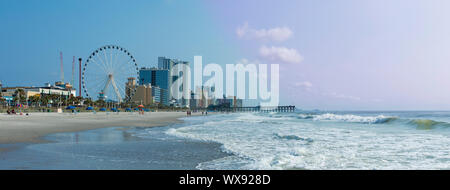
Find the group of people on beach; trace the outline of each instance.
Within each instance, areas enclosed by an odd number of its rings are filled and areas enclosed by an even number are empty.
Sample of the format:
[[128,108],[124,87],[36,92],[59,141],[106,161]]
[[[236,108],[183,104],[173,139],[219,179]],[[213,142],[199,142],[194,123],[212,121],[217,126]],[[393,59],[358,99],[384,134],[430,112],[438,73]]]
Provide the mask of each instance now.
[[[15,109],[10,110],[9,108],[6,112],[8,115],[16,115],[17,114],[15,110]],[[21,110],[19,114],[22,115],[24,114],[22,113]],[[25,114],[27,116],[30,114],[28,113]]]
[[14,109],[11,110],[11,112],[8,108],[7,113],[9,115],[15,115],[16,113]]
[[[189,109],[188,111],[186,111],[187,116],[191,116],[191,112],[192,113]],[[206,115],[209,113],[207,111],[203,112],[202,110],[202,115]]]

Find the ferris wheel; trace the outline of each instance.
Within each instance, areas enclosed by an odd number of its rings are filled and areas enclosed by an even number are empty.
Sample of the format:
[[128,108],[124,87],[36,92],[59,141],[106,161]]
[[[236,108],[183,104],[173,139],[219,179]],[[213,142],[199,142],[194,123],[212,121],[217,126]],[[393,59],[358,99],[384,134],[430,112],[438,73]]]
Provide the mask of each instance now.
[[115,102],[120,103],[124,101],[129,101],[136,91],[135,85],[134,83],[128,86],[125,84],[131,80],[139,81],[138,67],[135,59],[129,51],[121,47],[113,45],[107,45],[97,49],[91,53],[85,62],[82,73],[82,82],[83,90],[86,96],[94,100],[102,99],[108,102]]

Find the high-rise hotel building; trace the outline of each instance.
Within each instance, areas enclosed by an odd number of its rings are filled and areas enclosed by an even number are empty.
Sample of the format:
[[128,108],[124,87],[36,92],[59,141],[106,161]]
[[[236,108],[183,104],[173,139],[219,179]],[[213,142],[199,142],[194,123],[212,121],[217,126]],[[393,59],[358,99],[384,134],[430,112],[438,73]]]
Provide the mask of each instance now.
[[[159,97],[159,103],[160,103],[167,106],[169,105],[169,90],[171,82],[170,83],[169,76],[169,70],[165,69],[153,68],[141,68],[139,71],[139,77],[140,79],[139,84],[142,85],[150,85],[153,87],[159,87],[159,94],[153,94],[153,96],[158,97]],[[155,92],[157,91],[152,91]]]
[[[159,87],[160,94],[153,94],[154,98],[159,96],[160,102],[164,105],[169,106],[172,101],[172,94],[171,89],[172,83],[178,79],[178,76],[172,76],[170,72],[171,69],[178,64],[185,64],[189,67],[189,62],[175,59],[171,59],[164,57],[158,57],[158,68],[141,68],[139,72],[139,77],[140,79],[139,84],[142,85],[151,84],[152,87]],[[174,100],[185,107],[189,105],[189,101],[183,100]],[[187,91],[188,89],[182,84],[180,91]],[[182,76],[187,71],[183,70],[177,75]]]

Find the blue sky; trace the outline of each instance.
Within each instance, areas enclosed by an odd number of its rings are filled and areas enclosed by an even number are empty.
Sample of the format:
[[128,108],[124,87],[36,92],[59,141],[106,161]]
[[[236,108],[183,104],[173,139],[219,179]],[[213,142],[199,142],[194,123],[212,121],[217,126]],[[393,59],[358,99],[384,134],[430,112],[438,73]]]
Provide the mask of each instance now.
[[450,2],[443,0],[422,1],[418,0],[398,0],[394,1],[384,0],[362,1],[358,0],[320,1],[294,1],[283,0],[279,1],[253,0],[241,2],[232,0],[213,5],[215,10],[220,10],[218,18],[226,27],[227,33],[236,33],[236,28],[246,23],[254,30],[258,30],[285,27],[289,28],[292,33],[288,39],[281,42],[253,39],[241,39],[240,45],[248,59],[263,62],[271,62],[262,56],[259,50],[261,46],[285,47],[296,50],[304,59],[298,63],[284,63],[279,60],[275,61],[280,64],[282,96],[284,100],[306,108],[360,110],[448,110],[450,106],[450,70],[450,54],[446,52],[450,51],[450,27]]
[[[243,61],[280,64],[280,86],[281,104],[294,104],[301,108],[310,109],[351,110],[450,110],[450,104],[450,34],[450,2],[443,0],[395,0],[370,0],[366,1],[354,0],[293,1],[289,0],[273,1],[265,0],[229,1],[89,1],[15,1],[5,0],[0,2],[0,53],[1,59],[0,80],[7,85],[39,85],[59,79],[59,51],[63,51],[67,79],[70,75],[72,56],[85,58],[93,50],[105,44],[117,44],[133,52],[140,66],[154,66],[159,55],[193,61],[193,55],[202,55],[205,63],[213,62],[221,64]],[[283,52],[290,56],[279,57]]]
[[63,52],[64,56],[65,74],[66,80],[71,74],[71,65],[73,56],[85,58],[94,50],[104,45],[115,44],[127,48],[136,58],[140,66],[156,66],[158,56],[165,56],[186,60],[193,62],[193,55],[206,55],[204,61],[213,60],[217,62],[233,62],[237,54],[227,40],[221,36],[221,31],[216,29],[215,23],[211,20],[202,3],[198,2],[144,1],[134,1],[130,3],[123,1],[46,1],[0,1],[0,21],[2,29],[0,33],[0,54],[2,58],[2,67],[7,69],[0,69],[0,79],[7,85],[40,85],[46,82],[52,82],[60,79],[59,58],[59,51]]

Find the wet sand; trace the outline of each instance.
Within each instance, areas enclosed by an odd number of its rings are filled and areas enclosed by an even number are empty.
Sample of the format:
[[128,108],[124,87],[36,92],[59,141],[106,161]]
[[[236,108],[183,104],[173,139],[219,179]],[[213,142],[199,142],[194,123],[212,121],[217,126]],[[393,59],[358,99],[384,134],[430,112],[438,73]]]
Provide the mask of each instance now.
[[[68,113],[64,113],[60,114],[56,113],[32,113],[28,116],[22,115],[12,115],[0,114],[0,144],[23,143],[31,143],[46,142],[42,138],[43,136],[54,133],[69,132],[73,132],[94,129],[109,127],[149,127],[162,126],[182,122],[177,118],[186,117],[186,112],[153,112],[140,115],[137,113],[107,113],[101,112],[99,113],[80,113],[76,114]],[[199,113],[192,114],[194,115],[199,115]]]
[[190,123],[187,122],[163,127],[151,127],[147,128],[139,127],[120,127],[95,129],[77,132],[60,133],[56,133],[44,136],[43,139],[47,140],[51,143],[34,143],[0,144],[0,146],[11,148],[11,150],[4,152],[0,152],[0,170],[42,170],[112,170],[195,170],[200,163],[202,163],[222,158],[231,155],[222,151],[221,144],[217,143],[181,138],[166,134],[166,131],[171,128],[176,128]]

